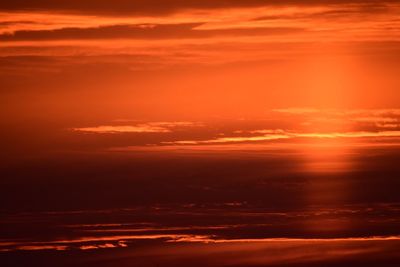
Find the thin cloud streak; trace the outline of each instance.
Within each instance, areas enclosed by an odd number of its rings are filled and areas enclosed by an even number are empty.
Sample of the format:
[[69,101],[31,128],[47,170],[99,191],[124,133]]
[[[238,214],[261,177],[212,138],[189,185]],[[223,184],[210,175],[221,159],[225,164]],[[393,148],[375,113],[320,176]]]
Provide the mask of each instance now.
[[138,124],[133,126],[131,125],[126,125],[104,126],[87,127],[75,128],[70,129],[73,131],[92,133],[108,134],[119,133],[170,133],[172,128],[183,127],[191,127],[201,125],[201,124],[193,122],[148,122],[150,123]]
[[[325,243],[348,242],[394,241],[400,241],[400,236],[381,236],[359,237],[335,238],[257,238],[229,239],[222,239],[207,235],[178,235],[161,234],[159,235],[133,235],[97,237],[91,237],[68,240],[57,240],[49,242],[24,242],[20,244],[17,242],[9,243],[11,242],[4,243],[0,242],[0,251],[37,250],[64,250],[77,249],[81,250],[96,249],[102,249],[124,247],[129,246],[126,242],[134,240],[160,240],[167,243],[213,243],[217,244],[222,243],[296,243]],[[104,243],[90,244],[92,242],[99,242],[99,241]]]
[[98,133],[161,133],[170,132],[170,130],[166,128],[154,126],[144,125],[140,125],[136,126],[104,126],[90,127],[78,128],[74,128],[71,130],[83,132]]
[[400,131],[392,131],[370,132],[363,131],[355,132],[350,132],[314,133],[304,133],[288,132],[281,130],[276,130],[279,134],[270,134],[271,130],[258,130],[257,132],[268,132],[268,134],[258,136],[254,136],[230,137],[224,137],[207,140],[188,140],[169,142],[165,142],[165,144],[190,145],[227,143],[263,141],[278,140],[286,139],[307,138],[324,138],[328,139],[341,138],[377,138],[396,137],[400,137]]

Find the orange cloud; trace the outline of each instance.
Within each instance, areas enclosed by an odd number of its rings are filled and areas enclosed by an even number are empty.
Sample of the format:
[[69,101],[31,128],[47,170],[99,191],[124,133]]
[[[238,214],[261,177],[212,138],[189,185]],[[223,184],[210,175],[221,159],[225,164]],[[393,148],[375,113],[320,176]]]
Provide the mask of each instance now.
[[153,133],[162,132],[160,133],[170,132],[170,130],[166,128],[162,127],[146,125],[144,124],[145,125],[129,126],[103,126],[89,127],[77,128],[73,128],[74,131],[86,132],[99,133]]
[[[252,244],[263,243],[267,245],[273,243],[287,243],[300,244],[305,243],[309,244],[314,243],[330,243],[353,242],[387,241],[400,241],[400,236],[381,236],[359,237],[337,238],[275,238],[227,239],[220,238],[204,235],[170,235],[164,234],[162,235],[141,235],[111,236],[87,238],[81,238],[69,240],[58,240],[46,242],[24,242],[28,245],[20,245],[17,241],[13,247],[1,248],[4,244],[0,243],[0,251],[31,250],[64,250],[71,249],[73,245],[78,245],[79,250],[101,249],[123,247],[127,247],[126,241],[135,240],[148,240],[161,239],[168,243],[217,243],[215,244],[224,243],[232,244],[237,243],[247,243]],[[106,241],[105,243],[89,244],[84,244],[88,242],[99,242]]]
[[110,133],[166,133],[171,132],[171,128],[193,126],[200,125],[199,123],[187,122],[149,122],[151,123],[139,124],[133,126],[129,125],[103,126],[87,127],[76,128],[72,128],[73,131],[83,132],[98,133],[103,133],[101,134]]
[[260,141],[279,140],[283,139],[306,138],[329,138],[327,139],[336,138],[371,138],[400,137],[400,131],[392,131],[370,132],[361,131],[357,132],[341,132],[319,133],[305,133],[287,132],[280,130],[274,131],[279,133],[274,133],[273,134],[274,130],[256,130],[255,132],[262,133],[267,132],[268,134],[256,136],[229,137],[224,137],[207,140],[189,140],[169,142],[165,142],[165,144],[187,145],[200,144],[207,144],[230,143],[251,142]]

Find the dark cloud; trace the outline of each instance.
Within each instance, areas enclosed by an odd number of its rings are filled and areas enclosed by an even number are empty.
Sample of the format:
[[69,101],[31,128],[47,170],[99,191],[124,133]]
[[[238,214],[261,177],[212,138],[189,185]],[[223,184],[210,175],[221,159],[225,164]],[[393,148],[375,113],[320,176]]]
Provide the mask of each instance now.
[[35,24],[38,22],[26,20],[18,20],[16,21],[0,21],[0,27],[5,26],[9,26],[21,24]]
[[4,34],[0,35],[0,40],[7,41],[30,40],[68,39],[84,39],[133,38],[141,39],[164,38],[175,38],[188,35],[193,27],[201,25],[197,23],[188,23],[190,24],[152,25],[118,25],[90,28],[64,28],[52,30],[24,30],[18,31],[13,34]]
[[[7,11],[34,10],[60,11],[64,12],[100,14],[138,14],[155,15],[172,13],[184,9],[210,9],[236,7],[249,7],[271,5],[322,5],[321,1],[313,0],[286,0],[282,1],[278,0],[249,0],[245,1],[239,0],[229,0],[221,1],[207,0],[203,1],[199,0],[154,0],[140,1],[118,0],[112,2],[105,0],[92,0],[74,1],[62,0],[58,1],[44,0],[33,1],[15,0],[7,0],[0,3],[0,10]],[[325,4],[359,4],[375,6],[397,1],[393,0],[387,0],[383,1],[373,0],[366,1],[358,0],[329,0],[322,3]]]
[[130,25],[118,25],[90,28],[64,28],[52,30],[24,30],[18,31],[12,34],[5,33],[0,35],[0,40],[5,41],[45,40],[66,39],[111,39],[115,38],[132,39],[168,39],[191,38],[203,38],[217,36],[261,35],[276,34],[281,34],[294,33],[304,30],[300,28],[272,27],[258,28],[236,29],[201,30],[196,30],[195,27],[203,25],[200,23],[184,23],[182,24],[162,24],[154,25],[150,24]]
[[104,250],[95,249],[85,253],[73,251],[60,252],[42,251],[26,253],[12,253],[1,256],[5,267],[24,266],[38,266],[42,267],[51,266],[68,267],[72,266],[79,267],[117,266],[122,267],[134,266],[151,267],[155,266],[178,267],[188,266],[188,262],[192,267],[214,267],[227,266],[246,267],[275,266],[296,267],[317,267],[321,266],[338,267],[348,266],[357,267],[370,267],[397,266],[400,261],[398,250],[399,241],[357,242],[351,241],[327,242],[321,241],[319,242],[282,242],[262,243],[252,242],[213,244],[199,244],[173,243],[161,244],[157,242],[148,242],[143,245],[137,245],[132,248],[127,248]]

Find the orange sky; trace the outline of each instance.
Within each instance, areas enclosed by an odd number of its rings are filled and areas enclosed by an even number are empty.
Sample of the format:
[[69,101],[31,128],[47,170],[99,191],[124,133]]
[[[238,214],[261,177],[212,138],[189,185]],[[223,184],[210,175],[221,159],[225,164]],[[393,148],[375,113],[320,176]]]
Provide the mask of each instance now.
[[[78,261],[86,267],[111,265],[164,266],[258,266],[282,264],[299,267],[325,263],[331,266],[371,266],[383,266],[381,261],[399,266],[400,218],[400,167],[400,2],[396,0],[18,0],[0,0],[0,219],[0,259],[10,251],[14,267],[38,263],[29,256],[43,255],[43,266],[82,266],[73,262]],[[57,250],[64,250],[56,257],[46,257]],[[340,260],[349,260],[350,264],[340,264]]]
[[220,3],[213,1],[146,1],[142,2],[118,0],[114,7],[95,1],[87,0],[72,4],[68,1],[4,1],[0,5],[0,78],[3,109],[13,116],[48,117],[54,116],[74,118],[155,118],[182,119],[194,117],[207,118],[215,116],[257,116],[273,108],[306,107],[331,108],[397,108],[400,99],[398,74],[399,64],[399,19],[400,5],[395,1],[378,1],[334,0],[325,2],[315,1],[237,1],[233,0]]

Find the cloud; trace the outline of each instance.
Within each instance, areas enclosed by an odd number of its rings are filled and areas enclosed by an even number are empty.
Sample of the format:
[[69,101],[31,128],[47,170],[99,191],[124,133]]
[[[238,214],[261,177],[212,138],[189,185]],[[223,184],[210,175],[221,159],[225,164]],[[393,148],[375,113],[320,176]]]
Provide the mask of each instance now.
[[[152,140],[139,140],[125,139],[122,144],[117,134],[113,139],[115,145],[107,144],[107,148],[116,151],[129,151],[140,150],[145,147],[155,150],[163,150],[167,151],[183,149],[200,150],[207,150],[226,151],[238,149],[247,150],[259,150],[271,145],[286,147],[292,145],[298,145],[302,143],[313,144],[330,144],[342,146],[359,146],[398,145],[400,140],[400,116],[398,109],[345,110],[337,109],[324,110],[312,109],[288,109],[272,110],[263,117],[258,119],[248,119],[229,121],[228,125],[221,125],[214,121],[210,121],[201,123],[188,121],[162,122],[139,122],[126,119],[113,120],[115,124],[71,128],[71,130],[80,133],[106,134],[127,133],[170,133],[168,134],[153,135]],[[93,138],[93,142],[97,139]]]
[[207,140],[188,140],[169,142],[165,142],[165,144],[190,145],[197,144],[209,144],[228,143],[245,142],[264,141],[275,140],[286,139],[290,138],[290,136],[286,134],[272,134],[270,135],[251,136],[243,137],[223,137]]
[[201,25],[197,23],[189,23],[191,24],[151,25],[142,24],[138,25],[117,25],[88,28],[66,28],[50,30],[43,30],[31,31],[27,30],[17,31],[11,34],[4,34],[0,35],[0,40],[7,41],[36,40],[72,39],[101,39],[118,38],[149,39],[178,38],[184,36],[190,36],[191,30],[196,26]]
[[116,25],[91,28],[66,28],[50,30],[23,30],[12,33],[4,33],[0,35],[0,41],[24,41],[59,40],[67,40],[71,39],[76,40],[89,39],[169,39],[192,38],[208,38],[216,36],[252,36],[263,35],[286,34],[305,31],[301,28],[289,27],[269,27],[238,29],[233,28],[229,29],[196,29],[204,23],[185,23],[183,24],[150,24],[128,25]]
[[152,122],[134,125],[117,125],[87,127],[75,128],[70,129],[78,132],[99,133],[103,134],[124,133],[169,133],[173,128],[197,126],[201,125],[201,123],[177,121],[179,122]]
[[394,116],[400,115],[400,109],[393,108],[381,109],[345,109],[341,110],[337,109],[329,109],[307,108],[282,108],[280,109],[273,109],[272,112],[284,113],[293,114],[302,114],[315,113],[331,115],[355,115],[360,116],[362,115],[381,116],[387,115]]
[[[260,242],[267,242],[265,243],[272,242],[317,242],[315,243],[324,242],[330,242],[347,241],[351,242],[356,241],[381,241],[396,240],[400,240],[400,236],[372,236],[370,237],[360,237],[338,238],[267,238],[235,239],[207,239],[205,240],[201,238],[195,239],[189,239],[189,242],[202,242],[207,241],[205,242],[220,243],[239,243]],[[184,240],[176,239],[171,242],[188,242],[188,240],[182,239]]]
[[225,132],[219,134],[219,136],[211,139],[181,140],[163,143],[167,145],[191,145],[214,144],[237,143],[248,143],[279,140],[310,139],[361,139],[378,140],[390,138],[400,138],[400,109],[361,109],[347,110],[303,108],[288,108],[286,109],[273,109],[271,113],[273,117],[278,117],[292,124],[292,128],[282,129],[257,129],[245,130],[241,129],[235,130],[229,133]]
[[[17,248],[15,249],[1,249],[0,247],[0,251],[9,251],[16,250],[27,251],[46,250],[51,250],[62,251],[67,249],[68,248],[67,246],[59,245],[20,245],[22,246],[17,246]],[[0,245],[1,247],[1,243]]]
[[268,133],[266,134],[254,136],[224,137],[206,140],[188,140],[169,142],[165,142],[165,144],[188,145],[212,144],[227,143],[237,143],[250,142],[269,141],[274,140],[293,139],[300,138],[325,139],[348,138],[381,138],[400,137],[400,131],[390,131],[368,132],[364,131],[352,132],[324,132],[304,133],[294,132],[279,130],[257,130],[252,132],[261,133]]
[[75,249],[86,250],[93,249],[125,247],[127,246],[125,242],[135,240],[163,240],[167,242],[207,242],[213,240],[208,236],[202,235],[180,234],[144,234],[140,235],[117,235],[93,237],[77,237],[76,239],[45,241],[36,241],[28,242],[30,241],[16,242],[0,242],[0,251],[36,250],[60,250]]
[[[104,14],[157,15],[163,15],[189,9],[209,9],[236,8],[266,6],[278,6],[295,5],[300,6],[317,5],[321,5],[321,1],[313,0],[249,0],[245,1],[237,0],[218,1],[210,0],[189,0],[185,1],[177,0],[153,0],[141,1],[115,0],[112,4],[108,1],[104,0],[89,0],[75,1],[61,0],[56,2],[49,0],[28,1],[20,0],[5,0],[0,3],[0,10],[7,11],[34,10],[66,12],[77,13]],[[328,0],[323,2],[326,4],[346,5],[353,4],[361,4],[373,6],[396,2],[396,0],[386,0],[382,1],[374,0],[369,0],[365,1],[359,0]]]
[[313,244],[311,243],[319,244],[345,242],[359,242],[382,241],[400,241],[400,236],[377,236],[357,237],[335,238],[252,238],[226,239],[208,235],[178,234],[156,234],[154,235],[122,235],[95,237],[86,237],[68,240],[57,240],[45,242],[15,242],[13,245],[0,243],[0,251],[36,250],[61,250],[76,249],[83,250],[115,248],[128,246],[125,242],[135,240],[161,240],[168,243],[213,243],[217,244],[222,243],[232,244],[239,243],[251,243],[255,244],[259,243],[263,243],[267,245],[271,245],[274,243],[304,244],[302,243]]
[[89,127],[77,128],[73,128],[74,131],[84,132],[99,133],[159,133],[170,132],[170,130],[166,128],[162,127],[154,126],[143,124],[144,125],[130,126],[103,126]]
[[[17,12],[10,10],[4,10],[1,23],[3,27],[0,31],[0,40],[7,41],[38,40],[122,38],[152,39],[159,38],[202,38],[216,36],[264,35],[275,34],[294,33],[307,30],[317,37],[322,33],[344,34],[357,32],[364,35],[370,39],[372,34],[379,35],[379,31],[386,31],[391,30],[369,15],[382,14],[380,20],[386,21],[396,28],[396,15],[400,7],[390,1],[383,3],[375,1],[368,2],[356,1],[332,1],[335,5],[326,4],[322,5],[315,1],[289,1],[285,2],[275,1],[226,1],[220,2],[210,1],[202,2],[192,1],[187,3],[182,1],[165,2],[164,7],[174,9],[174,3],[177,13],[166,15],[158,14],[150,15],[145,13],[141,14],[139,7],[147,7],[152,11],[163,9],[163,4],[135,3],[122,1],[122,6],[132,4],[138,16],[128,16],[122,12],[130,9],[124,7],[119,15],[109,16],[103,14],[91,15],[91,11],[95,12],[97,6],[109,10],[119,5],[107,6],[97,5],[97,2],[85,1],[95,7],[87,11],[85,3],[67,4],[71,9],[82,7],[84,12],[73,12],[69,14],[62,10],[63,3],[55,3],[54,7],[60,8],[59,12],[45,12],[39,8],[24,8],[21,2],[18,6],[22,9]],[[43,1],[42,4],[52,6],[50,2]],[[198,12],[197,8],[206,8],[202,12]],[[335,20],[327,19],[334,14]],[[272,10],[268,5],[276,5]]]
[[287,109],[275,109],[273,112],[296,117],[305,120],[304,124],[309,126],[323,122],[328,123],[330,121],[337,124],[348,125],[357,128],[366,128],[370,130],[379,131],[385,128],[396,129],[400,129],[400,109],[365,109],[343,110],[337,110],[333,109],[327,110],[323,110],[307,108],[289,108]]

